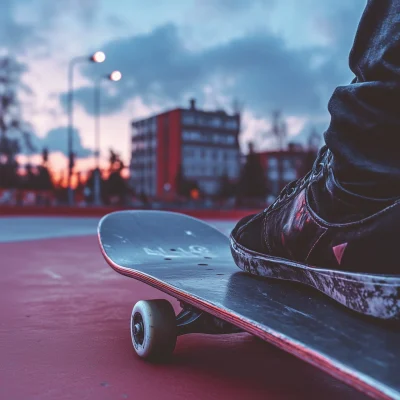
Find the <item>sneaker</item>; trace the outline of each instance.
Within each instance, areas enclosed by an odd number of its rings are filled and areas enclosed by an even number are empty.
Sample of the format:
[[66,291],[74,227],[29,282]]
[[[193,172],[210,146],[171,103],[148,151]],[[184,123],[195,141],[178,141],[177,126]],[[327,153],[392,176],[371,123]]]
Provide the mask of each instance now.
[[320,151],[311,171],[304,177],[287,185],[276,200],[261,213],[246,217],[238,222],[230,237],[232,255],[238,267],[245,271],[255,275],[299,282],[313,287],[354,311],[384,319],[400,319],[400,264],[398,251],[400,247],[400,199],[375,199],[359,196],[344,189],[336,180],[331,165],[332,155],[325,145]]

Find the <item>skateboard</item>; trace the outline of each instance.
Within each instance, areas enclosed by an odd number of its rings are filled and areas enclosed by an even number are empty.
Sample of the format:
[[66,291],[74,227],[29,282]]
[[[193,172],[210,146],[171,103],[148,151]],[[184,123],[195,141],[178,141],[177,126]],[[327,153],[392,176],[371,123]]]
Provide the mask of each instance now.
[[366,317],[348,309],[312,288],[290,282],[274,279],[260,278],[239,270],[233,261],[228,237],[217,229],[203,221],[178,213],[162,211],[119,211],[103,216],[98,227],[98,237],[102,254],[109,265],[119,273],[145,283],[179,300],[183,311],[176,315],[171,304],[164,299],[137,302],[133,307],[130,324],[132,343],[137,355],[148,360],[164,359],[172,356],[178,336],[189,333],[228,334],[245,331],[294,355],[374,398],[381,399],[400,399],[400,330],[398,325]]

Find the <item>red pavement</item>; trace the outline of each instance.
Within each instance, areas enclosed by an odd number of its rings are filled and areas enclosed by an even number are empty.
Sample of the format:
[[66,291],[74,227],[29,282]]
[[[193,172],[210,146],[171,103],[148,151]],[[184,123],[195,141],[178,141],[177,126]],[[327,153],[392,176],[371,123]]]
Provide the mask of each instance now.
[[295,399],[303,398],[348,399],[364,398],[359,394],[305,363],[247,334],[216,336],[196,334],[180,337],[172,362],[165,365],[154,365],[140,360],[132,350],[129,332],[130,311],[136,300],[169,297],[143,284],[119,275],[106,265],[101,256],[95,236],[77,238],[41,240],[26,242],[0,244],[1,265],[0,286],[0,400],[127,399]]

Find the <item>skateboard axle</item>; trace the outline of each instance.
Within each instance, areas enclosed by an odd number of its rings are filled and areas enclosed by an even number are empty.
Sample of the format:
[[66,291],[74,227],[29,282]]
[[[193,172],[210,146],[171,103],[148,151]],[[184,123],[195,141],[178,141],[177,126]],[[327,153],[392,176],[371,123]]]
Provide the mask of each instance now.
[[182,311],[178,315],[176,319],[177,323],[177,330],[178,336],[191,333],[221,334],[229,334],[242,332],[242,330],[222,320],[185,303],[181,302]]
[[135,323],[133,327],[133,331],[134,335],[139,335],[143,333],[143,327],[141,323]]

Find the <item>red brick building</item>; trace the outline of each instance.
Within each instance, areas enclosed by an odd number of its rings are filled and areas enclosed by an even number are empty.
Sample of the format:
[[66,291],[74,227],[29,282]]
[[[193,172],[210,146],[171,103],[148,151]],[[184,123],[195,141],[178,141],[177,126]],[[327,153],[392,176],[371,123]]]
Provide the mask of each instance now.
[[206,111],[196,108],[195,100],[191,100],[189,109],[179,108],[144,119],[132,122],[132,155],[130,167],[131,185],[137,193],[145,193],[148,197],[161,198],[173,196],[176,192],[176,178],[180,165],[186,179],[196,182],[203,193],[211,195],[218,193],[222,176],[226,174],[234,183],[240,176],[240,151],[238,137],[240,130],[240,118],[239,114],[229,115],[224,111]]

